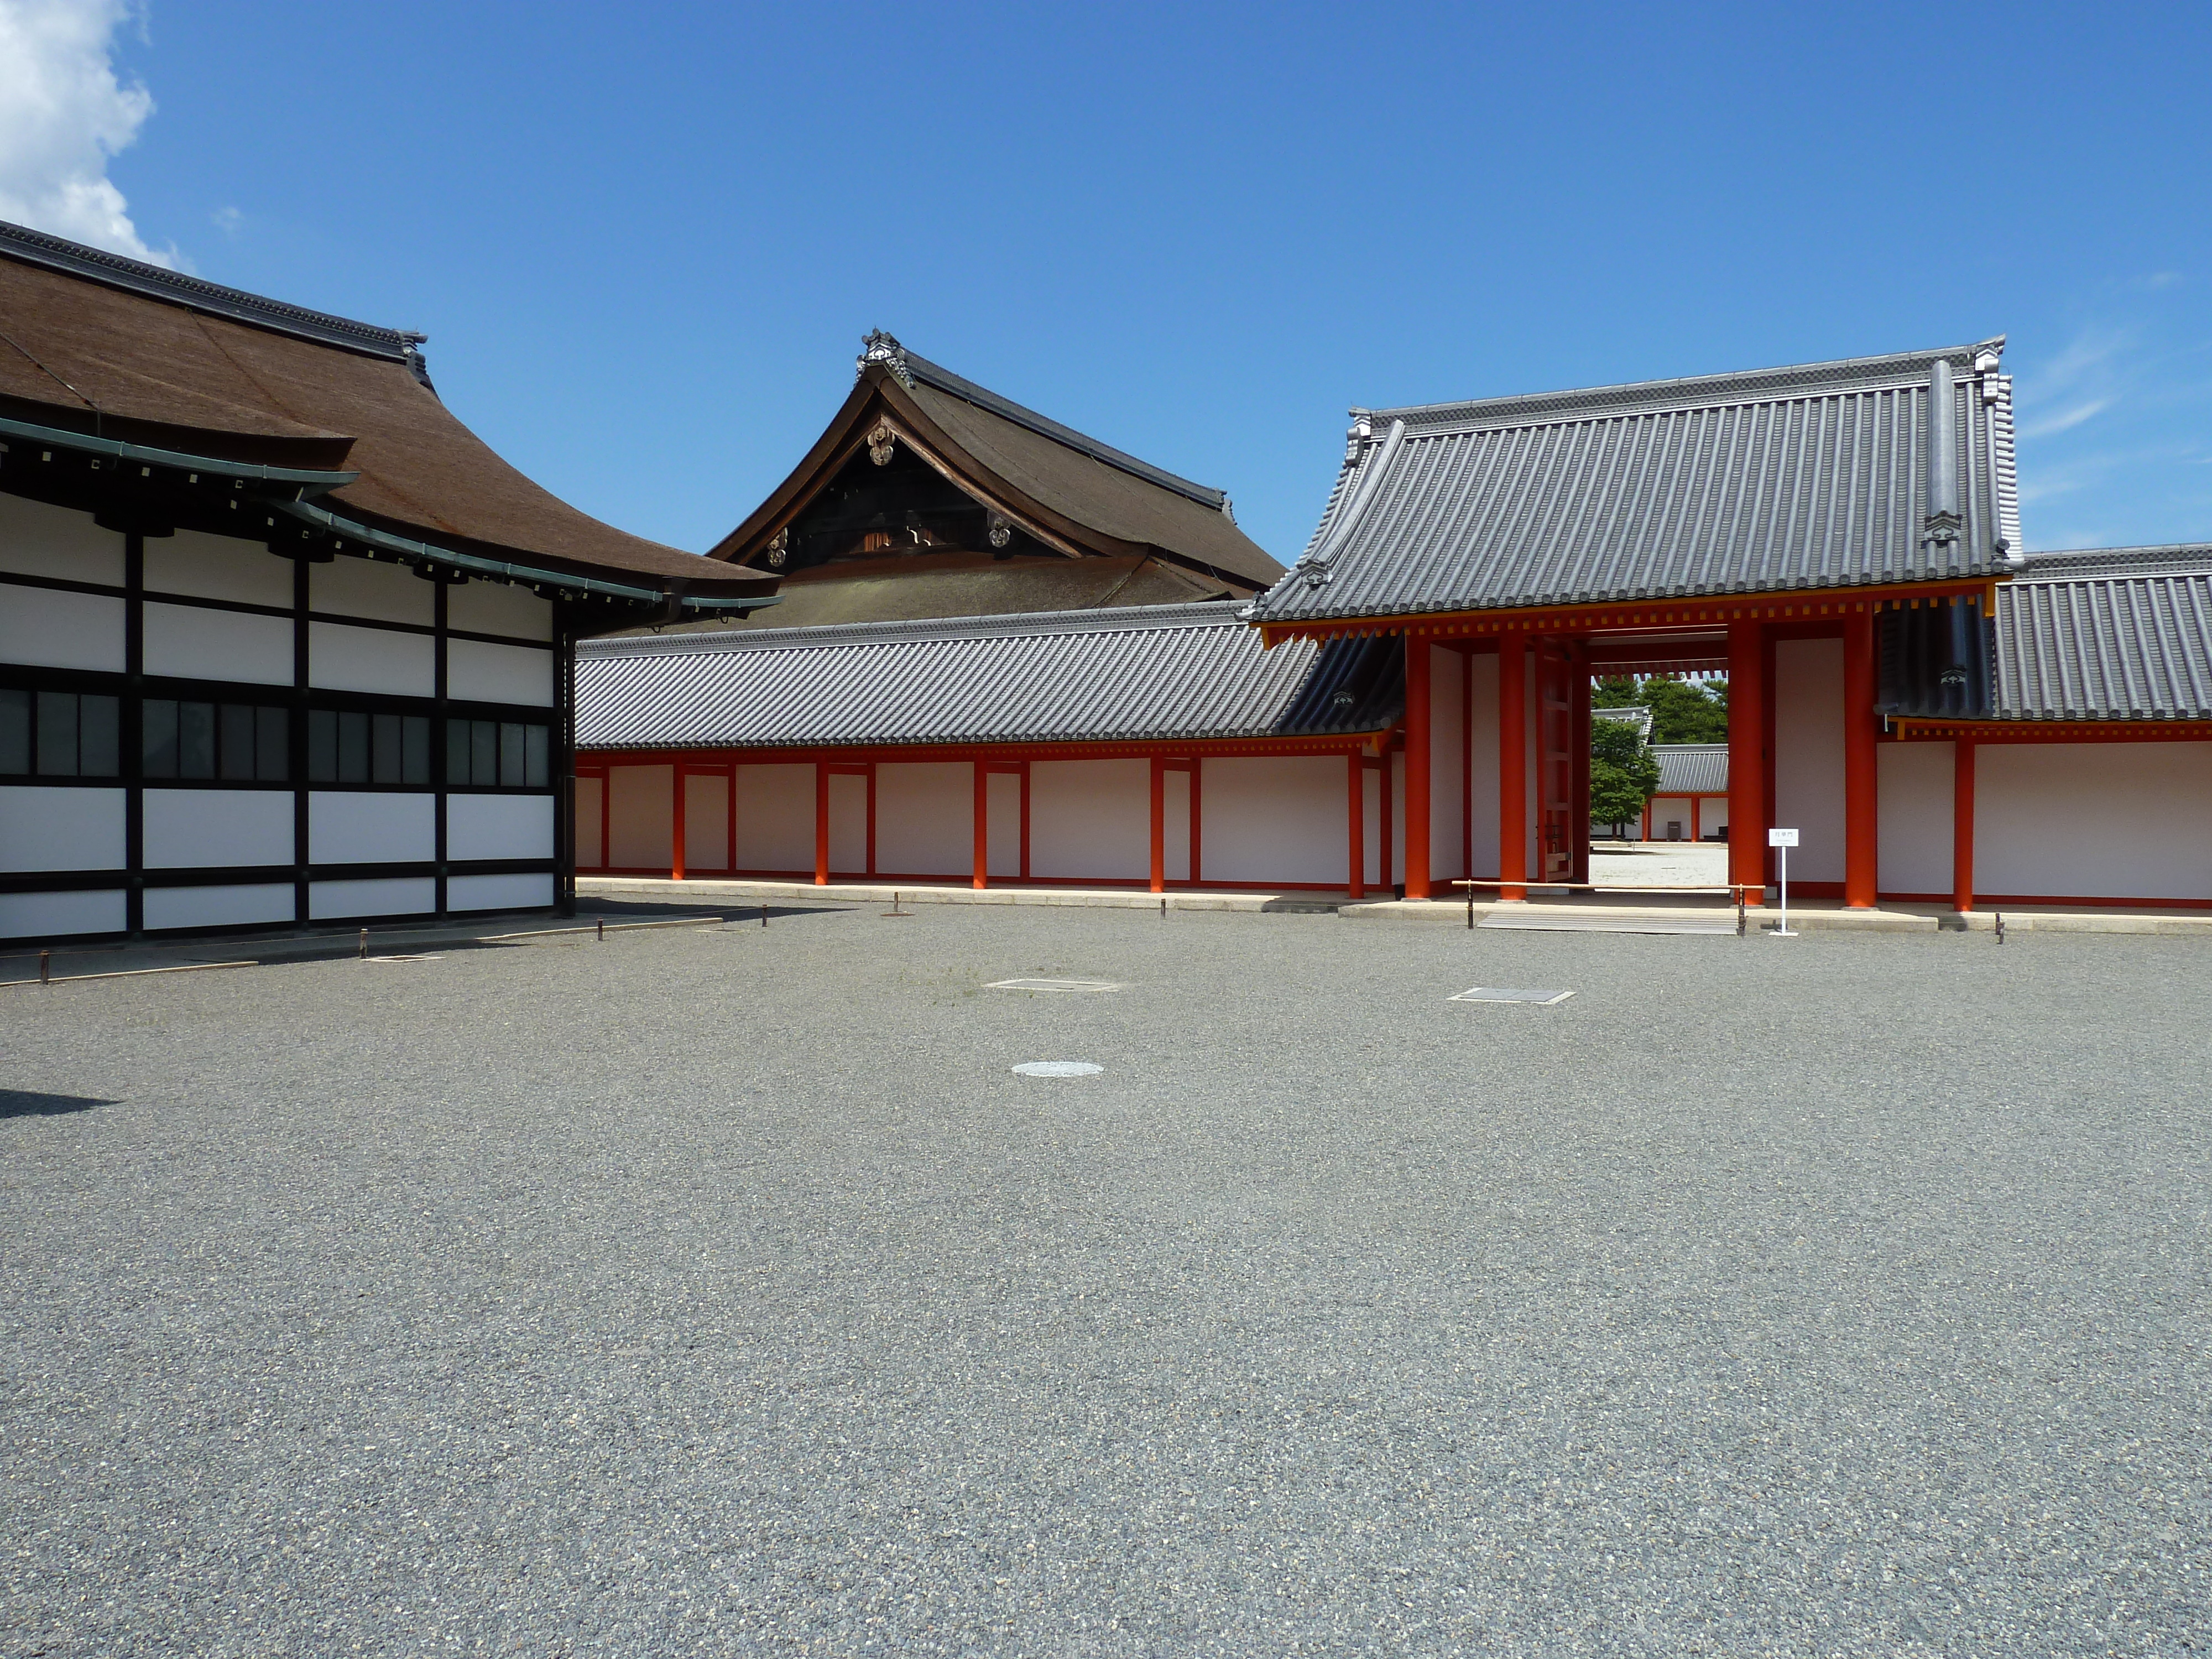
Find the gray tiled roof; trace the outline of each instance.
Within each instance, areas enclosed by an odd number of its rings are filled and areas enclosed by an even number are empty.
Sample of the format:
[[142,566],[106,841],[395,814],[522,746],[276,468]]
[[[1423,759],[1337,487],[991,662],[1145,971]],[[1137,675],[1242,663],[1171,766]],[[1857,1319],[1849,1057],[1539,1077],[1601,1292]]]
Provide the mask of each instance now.
[[[2002,338],[1978,344],[1743,374],[1356,414],[1345,464],[1322,521],[1298,565],[1254,604],[1254,620],[1275,623],[1901,582],[1990,574],[2020,541],[2008,377],[1998,373]],[[1934,465],[1929,436],[1938,372],[1950,380],[1951,472]],[[1948,538],[1930,535],[1930,500],[1955,490],[1955,524]]]
[[1998,587],[1996,615],[1996,714],[1999,719],[2039,721],[2212,719],[2212,545],[2178,545],[2032,556],[2022,575]]
[[580,641],[577,665],[577,744],[590,749],[1181,740],[1370,732],[1395,723],[1402,705],[1401,659],[1392,641],[1289,642],[1268,651],[1231,602],[725,634],[690,634]]
[[1670,794],[1720,794],[1728,792],[1729,749],[1725,744],[1653,744],[1650,751],[1660,765],[1660,791]]

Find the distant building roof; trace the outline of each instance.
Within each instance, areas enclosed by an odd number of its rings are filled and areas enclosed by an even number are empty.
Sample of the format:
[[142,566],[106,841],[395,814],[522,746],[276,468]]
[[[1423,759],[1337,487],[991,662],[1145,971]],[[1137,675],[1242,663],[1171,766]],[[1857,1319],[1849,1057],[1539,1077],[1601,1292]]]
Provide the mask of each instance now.
[[1729,763],[1728,746],[1725,743],[1705,744],[1654,744],[1650,750],[1660,766],[1660,793],[1673,794],[1725,794],[1728,789]]
[[781,630],[676,634],[586,641],[578,647],[577,744],[585,749],[750,748],[1171,740],[1352,734],[1393,726],[1403,711],[1402,653],[1392,641],[1293,642],[1267,651],[1231,602]]
[[1652,725],[1652,711],[1641,704],[1620,707],[1594,708],[1589,711],[1594,719],[1635,726],[1639,736],[1648,741]]
[[2008,720],[2212,720],[2212,546],[2202,544],[2033,555],[2021,574],[1998,587],[1995,623],[1997,717]]
[[1321,522],[1297,566],[1254,605],[1254,620],[1273,623],[1893,583],[2002,574],[2020,542],[2009,378],[1998,372],[2002,337],[1975,344],[1741,374],[1377,411],[1357,410],[1343,467]]

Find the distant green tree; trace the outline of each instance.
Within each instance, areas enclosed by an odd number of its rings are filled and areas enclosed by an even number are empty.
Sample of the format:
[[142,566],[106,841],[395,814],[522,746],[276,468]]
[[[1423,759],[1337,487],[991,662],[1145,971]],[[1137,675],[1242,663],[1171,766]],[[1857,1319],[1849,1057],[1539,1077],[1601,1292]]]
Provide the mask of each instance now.
[[1636,700],[1652,710],[1653,720],[1650,740],[1656,744],[1715,743],[1726,741],[1728,732],[1728,707],[1726,682],[1695,683],[1670,678],[1648,678],[1640,682]]
[[1637,706],[1641,701],[1638,682],[1632,676],[1600,678],[1592,684],[1592,706],[1597,708],[1620,708]]
[[1661,777],[1658,763],[1633,726],[1615,720],[1592,720],[1589,803],[1592,822],[1612,825],[1618,834],[1630,821],[1639,819]]

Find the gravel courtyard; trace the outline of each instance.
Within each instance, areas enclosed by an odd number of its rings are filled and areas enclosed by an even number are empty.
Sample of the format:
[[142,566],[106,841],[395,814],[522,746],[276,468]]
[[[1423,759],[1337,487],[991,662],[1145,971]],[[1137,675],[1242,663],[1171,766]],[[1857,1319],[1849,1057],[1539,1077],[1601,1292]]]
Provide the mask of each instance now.
[[[2212,1312],[2206,946],[2160,937],[1813,934],[1796,939],[1501,933],[1291,915],[951,907],[889,921],[870,905],[390,962],[342,961],[0,991],[0,1652],[40,1655],[323,1653],[2184,1655],[2212,1648]],[[1574,990],[1551,1007],[1447,1001],[1474,984]],[[983,989],[1036,974],[1123,983],[1082,995]],[[1013,1076],[1028,1060],[1095,1061],[1085,1079]]]

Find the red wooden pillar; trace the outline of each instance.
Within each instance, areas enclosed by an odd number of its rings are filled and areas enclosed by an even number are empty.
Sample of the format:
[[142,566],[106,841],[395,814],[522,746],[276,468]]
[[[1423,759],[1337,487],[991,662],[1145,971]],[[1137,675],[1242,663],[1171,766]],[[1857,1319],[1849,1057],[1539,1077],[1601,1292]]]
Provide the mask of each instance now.
[[1500,637],[1498,655],[1499,767],[1499,900],[1505,902],[1525,901],[1527,866],[1527,647],[1525,636],[1516,634]]
[[1729,623],[1729,882],[1751,889],[1756,896],[1751,902],[1762,902],[1765,875],[1768,785],[1765,743],[1767,696],[1765,630],[1762,622],[1750,618]]
[[1411,634],[1406,638],[1405,787],[1405,895],[1407,900],[1425,900],[1431,896],[1431,647],[1426,637]]
[[829,880],[830,851],[830,809],[829,763],[825,758],[816,762],[816,813],[815,884],[826,885]]
[[686,878],[685,860],[686,856],[687,775],[681,763],[672,764],[672,823],[671,869],[671,879],[679,881]]
[[1348,871],[1347,896],[1355,901],[1364,897],[1364,803],[1366,768],[1364,755],[1356,750],[1347,756],[1348,823]]
[[1871,612],[1861,609],[1846,615],[1844,636],[1844,799],[1845,860],[1844,899],[1846,908],[1874,908],[1878,902],[1879,872],[1878,763],[1875,634]]
[[1963,914],[1972,910],[1974,903],[1974,862],[1977,744],[1970,738],[1954,739],[1954,909]]
[[1701,841],[1700,824],[1700,811],[1702,797],[1692,795],[1690,799],[1690,839],[1694,843]]
[[1164,891],[1164,795],[1165,764],[1164,758],[1155,756],[1150,763],[1150,815],[1149,835],[1150,866],[1150,890],[1157,893]]
[[985,763],[979,759],[973,765],[974,805],[972,885],[976,890],[987,889],[988,882],[988,774]]

